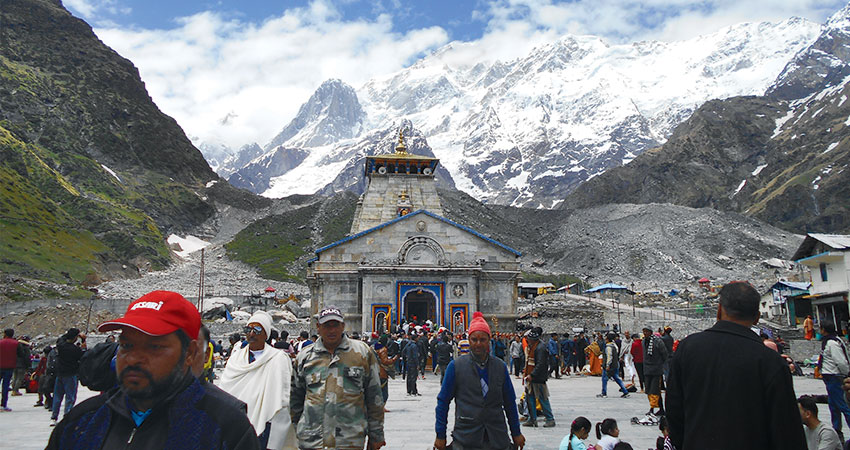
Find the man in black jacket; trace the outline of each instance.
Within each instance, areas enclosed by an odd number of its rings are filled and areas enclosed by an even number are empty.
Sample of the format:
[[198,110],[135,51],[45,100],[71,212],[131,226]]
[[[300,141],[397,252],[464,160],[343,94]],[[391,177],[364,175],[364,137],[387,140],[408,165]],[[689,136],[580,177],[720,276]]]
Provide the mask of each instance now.
[[224,449],[257,450],[259,446],[256,433],[245,415],[231,404],[207,392],[191,372],[193,363],[203,354],[198,344],[200,316],[196,308],[176,292],[154,291],[131,303],[123,317],[100,325],[99,332],[121,330],[116,362],[119,384],[116,388],[79,404],[56,426],[47,445],[47,450],[76,448],[93,449]]
[[[86,348],[86,336],[76,328],[70,328],[57,342],[56,350],[57,354],[55,371],[56,375],[54,387],[51,421],[50,425],[55,426],[64,398],[65,404],[65,415],[75,406],[78,387],[78,380],[79,362]],[[80,342],[80,346],[75,345],[78,338]]]
[[453,360],[453,347],[449,342],[449,337],[445,332],[441,336],[441,341],[436,346],[436,352],[437,370],[440,374],[440,382],[442,384],[448,364]]
[[554,427],[555,423],[549,400],[549,394],[547,385],[549,353],[546,345],[539,340],[543,332],[540,327],[535,327],[527,334],[528,342],[526,349],[526,363],[525,378],[526,388],[525,392],[528,408],[528,420],[523,425],[537,428],[537,419],[536,402],[540,402],[543,414],[546,419],[544,427]]
[[[649,327],[645,327],[642,331],[644,336],[643,342],[644,364],[643,368],[646,381],[646,392],[650,405],[650,409],[647,416],[660,416],[665,414],[663,401],[661,395],[664,370],[668,355],[666,347],[660,337],[655,335]],[[658,408],[657,414],[653,409]]]
[[760,297],[757,291],[746,282],[732,282],[721,288],[716,324],[706,331],[692,335],[681,341],[672,360],[667,396],[667,417],[673,445],[680,450],[719,449],[737,448],[783,450],[806,449],[806,444],[789,368],[777,352],[764,346],[760,339],[749,327],[758,322]]

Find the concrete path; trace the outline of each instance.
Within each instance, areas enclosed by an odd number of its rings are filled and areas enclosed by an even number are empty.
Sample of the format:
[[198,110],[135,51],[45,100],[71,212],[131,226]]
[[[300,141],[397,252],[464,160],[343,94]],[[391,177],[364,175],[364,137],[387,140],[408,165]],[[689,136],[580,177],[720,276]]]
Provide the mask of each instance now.
[[[523,430],[527,440],[526,450],[549,450],[557,448],[562,438],[569,433],[569,425],[576,416],[583,415],[595,423],[609,417],[616,419],[619,425],[621,439],[630,443],[637,450],[654,448],[655,440],[659,433],[656,428],[632,425],[629,421],[631,417],[643,415],[649,407],[645,395],[637,393],[626,399],[619,398],[613,384],[609,382],[609,398],[599,400],[594,396],[601,391],[601,377],[563,377],[548,382],[551,395],[551,401],[557,425],[553,428],[536,428]],[[424,381],[418,381],[418,387],[421,397],[406,397],[405,381],[399,378],[390,381],[390,398],[387,405],[391,412],[386,414],[385,429],[388,449],[421,450],[431,449],[434,438],[434,414],[440,378],[429,374]],[[14,411],[0,413],[0,434],[3,438],[1,448],[21,450],[45,448],[52,429],[49,425],[50,413],[42,407],[32,407],[38,397],[34,394],[26,394],[19,397],[10,397],[9,405]],[[794,377],[796,394],[825,394],[825,389],[821,380]],[[82,386],[77,399],[82,400],[94,395]],[[829,420],[828,410],[824,406],[820,413],[821,420]],[[519,380],[514,378],[513,382],[517,393],[523,392]],[[449,429],[453,426],[453,406],[449,413]],[[594,445],[597,439],[593,436],[587,442]]]
[[[688,317],[672,313],[641,307],[635,307],[634,312],[642,316],[657,317],[658,320],[688,320]],[[602,299],[572,294],[563,294],[566,298],[589,301],[614,311],[616,311],[616,301],[612,307],[612,301],[609,299]],[[626,305],[621,305],[620,309],[624,315],[634,309]]]

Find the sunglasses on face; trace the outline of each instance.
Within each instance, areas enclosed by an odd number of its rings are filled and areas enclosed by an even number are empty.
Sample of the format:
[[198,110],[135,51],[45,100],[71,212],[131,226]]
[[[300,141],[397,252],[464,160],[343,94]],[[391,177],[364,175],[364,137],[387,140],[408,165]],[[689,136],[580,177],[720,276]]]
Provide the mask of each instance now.
[[254,326],[246,326],[244,329],[245,334],[249,334],[253,332],[255,334],[260,334],[264,331],[263,330],[262,326],[256,325]]

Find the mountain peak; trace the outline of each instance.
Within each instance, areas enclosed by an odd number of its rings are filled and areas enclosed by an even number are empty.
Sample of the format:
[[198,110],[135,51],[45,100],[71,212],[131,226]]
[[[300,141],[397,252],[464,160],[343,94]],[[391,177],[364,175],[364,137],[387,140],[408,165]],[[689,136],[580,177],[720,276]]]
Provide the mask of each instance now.
[[846,30],[850,29],[850,3],[843,8],[831,16],[825,23],[825,27],[829,29],[839,29]]
[[354,89],[349,85],[338,79],[330,79],[323,82],[306,103],[302,105],[296,117],[274,138],[266,145],[265,150],[269,151],[281,145],[285,144],[290,147],[309,147],[320,146],[357,136],[361,131],[365,114]]

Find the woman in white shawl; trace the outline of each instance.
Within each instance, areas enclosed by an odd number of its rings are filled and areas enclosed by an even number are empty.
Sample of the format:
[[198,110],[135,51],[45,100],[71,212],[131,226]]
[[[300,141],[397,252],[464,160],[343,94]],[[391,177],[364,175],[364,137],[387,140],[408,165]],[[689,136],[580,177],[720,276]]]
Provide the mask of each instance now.
[[621,359],[624,364],[624,373],[626,379],[630,380],[631,384],[634,385],[634,379],[637,374],[637,371],[634,362],[633,356],[631,353],[631,349],[633,341],[628,331],[625,332],[625,337],[622,341],[621,347]]
[[265,343],[272,329],[272,318],[266,311],[257,311],[249,320],[246,330],[246,342],[236,344],[222,374],[219,385],[223,390],[247,404],[247,415],[259,437],[262,448],[278,450],[297,448],[288,408],[289,404],[292,364],[288,354]]

